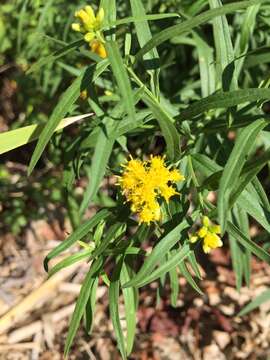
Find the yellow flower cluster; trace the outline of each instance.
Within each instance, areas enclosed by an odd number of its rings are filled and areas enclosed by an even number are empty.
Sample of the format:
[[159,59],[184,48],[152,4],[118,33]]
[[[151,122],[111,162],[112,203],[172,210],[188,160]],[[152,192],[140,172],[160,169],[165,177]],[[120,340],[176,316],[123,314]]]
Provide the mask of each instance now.
[[161,211],[158,199],[164,198],[167,203],[172,196],[178,194],[172,185],[177,182],[185,179],[177,169],[169,169],[165,164],[165,157],[157,156],[151,156],[148,161],[143,161],[131,158],[126,165],[122,165],[124,168],[122,175],[119,179],[119,184],[122,188],[122,192],[131,204],[131,211],[138,214],[139,222],[150,224],[150,222],[160,220],[161,216]]
[[96,16],[91,6],[88,5],[84,7],[85,8],[75,12],[75,17],[79,19],[80,23],[72,23],[72,30],[80,32],[84,34],[84,38],[87,43],[89,43],[91,50],[97,54],[102,58],[106,58],[107,56],[106,50],[104,46],[105,42],[101,31],[102,25],[104,18],[104,9],[100,8]]
[[203,225],[196,233],[196,234],[190,237],[190,242],[193,243],[197,242],[200,239],[204,240],[203,241],[203,250],[205,253],[209,253],[212,249],[214,249],[223,245],[223,243],[219,235],[221,232],[220,226],[211,224],[210,219],[206,216],[204,216],[202,220]]

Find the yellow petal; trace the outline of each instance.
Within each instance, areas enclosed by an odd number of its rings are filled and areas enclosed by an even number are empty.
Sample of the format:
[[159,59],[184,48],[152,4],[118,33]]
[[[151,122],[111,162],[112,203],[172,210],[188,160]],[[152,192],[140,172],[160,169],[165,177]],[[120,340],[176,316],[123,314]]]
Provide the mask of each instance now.
[[194,236],[190,236],[189,241],[192,243],[194,243],[198,241],[198,236],[192,235]]
[[204,244],[203,245],[203,250],[205,254],[206,252],[206,254],[210,253],[211,249],[208,245]]
[[72,30],[79,32],[81,32],[81,27],[79,23],[72,23],[71,26]]
[[92,41],[92,42],[90,46],[92,51],[94,52],[102,58],[106,58],[107,56],[106,50],[104,46],[100,41],[96,40]]
[[85,5],[85,10],[89,17],[89,19],[93,24],[96,20],[96,19],[92,6],[88,5],[86,7]]
[[95,37],[95,33],[93,32],[87,32],[84,36],[85,41],[89,42],[90,43],[94,38]]
[[210,224],[210,221],[208,217],[207,216],[203,216],[203,217],[202,221],[204,226],[208,228]]
[[80,10],[75,12],[75,17],[79,18],[82,22],[83,24],[87,24],[87,23],[89,20],[89,15],[82,9]]
[[223,245],[222,241],[218,235],[210,232],[208,232],[206,236],[204,238],[204,246],[205,246],[211,249],[216,249],[214,248],[221,247]]
[[197,233],[199,237],[204,238],[207,234],[208,231],[206,227],[204,225]]

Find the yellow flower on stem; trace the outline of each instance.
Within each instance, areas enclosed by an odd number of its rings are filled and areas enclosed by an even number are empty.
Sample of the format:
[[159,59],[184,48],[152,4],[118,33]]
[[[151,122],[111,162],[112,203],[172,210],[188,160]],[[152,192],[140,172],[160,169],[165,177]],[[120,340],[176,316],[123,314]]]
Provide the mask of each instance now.
[[124,169],[118,183],[122,189],[122,193],[126,196],[127,201],[131,203],[131,211],[138,214],[139,222],[149,224],[153,221],[159,221],[161,218],[161,210],[158,200],[164,199],[168,203],[171,197],[178,193],[173,186],[176,182],[184,180],[183,176],[177,169],[170,170],[165,164],[165,157],[157,156],[151,156],[149,160],[145,161],[131,158],[126,165],[121,165]]
[[219,225],[212,224],[207,216],[202,217],[202,223],[203,225],[194,235],[190,236],[190,242],[193,243],[197,242],[201,238],[203,242],[203,250],[205,253],[209,253],[212,249],[214,249],[223,245],[223,243],[220,237],[221,230]]
[[79,19],[79,23],[74,23],[71,25],[73,30],[84,34],[84,39],[89,45],[92,51],[98,55],[102,58],[106,58],[107,55],[104,44],[105,42],[101,31],[104,18],[104,9],[100,8],[97,13],[97,15],[95,15],[93,8],[88,5],[81,9],[75,12],[75,17]]

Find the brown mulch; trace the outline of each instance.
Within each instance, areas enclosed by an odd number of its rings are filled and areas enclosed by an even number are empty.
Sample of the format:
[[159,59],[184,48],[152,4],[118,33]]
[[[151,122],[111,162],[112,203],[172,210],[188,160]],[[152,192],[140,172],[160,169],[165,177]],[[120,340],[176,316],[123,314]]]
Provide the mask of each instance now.
[[[137,319],[137,334],[134,350],[129,359],[204,359],[266,359],[270,353],[269,349],[270,335],[269,329],[270,321],[269,304],[265,304],[258,310],[242,318],[237,315],[241,307],[269,286],[270,278],[270,267],[253,259],[252,263],[253,271],[251,288],[244,287],[240,294],[235,290],[234,278],[228,254],[224,249],[216,249],[207,260],[211,266],[207,274],[202,268],[203,280],[199,283],[205,295],[201,296],[194,292],[183,278],[179,279],[181,290],[176,309],[169,305],[169,288],[162,292],[161,301],[156,306],[155,299],[157,284],[141,289],[140,303]],[[87,269],[86,264],[81,263],[57,274],[55,278],[48,281],[42,266],[42,261],[46,253],[59,243],[59,226],[50,224],[40,220],[31,223],[22,236],[16,238],[10,234],[3,235],[0,239],[1,252],[0,263],[0,359],[62,359],[64,344],[68,327],[68,322],[74,308],[75,301],[80,289],[80,285]],[[101,283],[98,292],[98,302],[95,315],[93,333],[89,337],[81,328],[76,338],[70,354],[70,359],[120,359],[108,314],[107,287]],[[62,237],[71,230],[67,228]]]

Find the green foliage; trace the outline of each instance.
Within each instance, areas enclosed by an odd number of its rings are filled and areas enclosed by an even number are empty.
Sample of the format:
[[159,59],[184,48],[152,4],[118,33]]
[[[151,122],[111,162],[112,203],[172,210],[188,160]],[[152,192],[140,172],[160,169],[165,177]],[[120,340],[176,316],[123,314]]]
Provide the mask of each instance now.
[[[266,169],[267,175],[270,156],[269,143],[269,115],[263,111],[263,104],[270,99],[269,79],[267,69],[269,46],[269,2],[261,0],[240,1],[223,5],[221,0],[197,1],[144,1],[140,0],[120,1],[102,0],[105,17],[103,28],[107,58],[102,59],[90,49],[79,33],[71,32],[74,10],[84,6],[81,1],[59,3],[55,1],[17,1],[5,2],[0,9],[0,60],[2,65],[11,58],[18,70],[13,77],[19,88],[18,101],[26,116],[23,124],[16,120],[9,131],[0,135],[0,153],[9,156],[9,151],[37,139],[28,170],[31,179],[37,175],[48,159],[56,171],[50,180],[44,179],[59,196],[37,197],[37,203],[55,201],[66,207],[73,231],[65,240],[47,255],[44,264],[50,276],[78,261],[87,261],[89,265],[70,324],[65,350],[67,356],[83,317],[87,333],[91,331],[95,307],[97,287],[102,279],[108,287],[110,313],[119,350],[124,360],[131,353],[135,335],[139,288],[157,280],[164,287],[170,285],[172,306],[176,306],[179,292],[178,276],[183,276],[195,291],[202,293],[196,281],[201,279],[199,268],[200,243],[191,244],[188,237],[195,232],[203,215],[207,215],[213,222],[221,224],[224,246],[230,247],[233,268],[236,275],[236,286],[239,292],[243,283],[249,284],[251,273],[251,254],[270,264],[270,255],[263,245],[249,236],[249,223],[259,223],[262,232],[270,233],[270,206],[267,195],[267,183],[260,172]],[[116,178],[130,152],[133,157],[145,158],[153,154],[167,154],[166,162],[183,173],[185,180],[177,185],[180,193],[161,206],[162,217],[159,223],[139,224],[117,184],[103,189],[104,180]],[[4,219],[5,226],[17,225],[12,230],[17,233],[33,215],[27,212],[26,205],[15,199]],[[11,184],[9,172],[0,167],[0,181],[4,190],[0,197],[3,201]],[[242,315],[257,306],[269,296],[268,292],[242,311]],[[66,257],[50,269],[50,260],[58,256],[67,251]],[[88,179],[83,191],[76,193],[79,178]],[[97,212],[91,217],[84,218],[90,206]],[[40,177],[38,192],[46,186]],[[124,314],[119,314],[120,302],[124,302]],[[144,242],[151,246],[151,252],[145,252]],[[84,249],[79,251],[73,249],[79,243]],[[122,328],[122,318],[126,321],[126,333]],[[108,263],[115,269],[108,274]],[[214,194],[214,201],[209,201],[209,193]],[[99,5],[96,0],[92,5],[97,9]],[[65,126],[73,125],[60,132]]]

